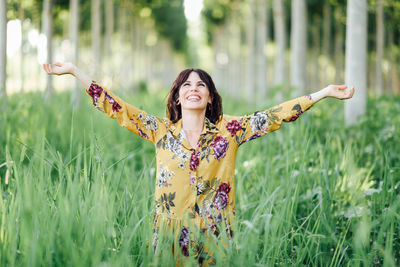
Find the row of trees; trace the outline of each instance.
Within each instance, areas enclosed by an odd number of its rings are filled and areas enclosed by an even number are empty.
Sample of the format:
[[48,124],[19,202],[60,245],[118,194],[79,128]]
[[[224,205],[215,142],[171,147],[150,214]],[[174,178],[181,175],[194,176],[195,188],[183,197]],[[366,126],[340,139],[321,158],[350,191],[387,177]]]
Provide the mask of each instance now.
[[[355,85],[358,89],[353,101],[346,102],[359,112],[346,108],[349,118],[364,111],[367,86],[375,94],[398,93],[399,82],[394,59],[399,56],[400,33],[400,4],[393,0],[381,0],[369,1],[369,7],[366,0],[332,0],[326,1],[306,0],[205,0],[202,15],[212,58],[188,49],[190,41],[186,35],[187,25],[183,10],[183,0],[94,0],[88,1],[70,0],[14,0],[8,1],[8,10],[5,0],[1,0],[2,13],[0,34],[5,35],[5,23],[7,19],[31,20],[33,27],[39,28],[47,37],[47,61],[52,62],[54,53],[61,53],[57,45],[53,50],[53,42],[60,44],[62,39],[68,39],[71,47],[68,59],[78,64],[91,60],[94,78],[123,84],[125,88],[133,88],[144,81],[158,81],[158,85],[169,86],[179,69],[188,64],[198,63],[208,68],[220,89],[229,91],[234,96],[246,95],[249,102],[255,103],[256,99],[274,93],[271,89],[279,87],[281,93],[289,87],[296,88],[296,95],[307,93],[330,83],[346,83]],[[5,49],[1,49],[0,76],[1,91],[5,96]],[[51,76],[47,76],[47,96],[51,96],[53,87]],[[78,103],[79,94],[75,93],[73,102]],[[21,49],[21,68],[23,65],[23,53]],[[80,52],[89,47],[90,53]],[[5,36],[0,43],[0,48],[5,42]],[[23,71],[20,76],[23,89]]]

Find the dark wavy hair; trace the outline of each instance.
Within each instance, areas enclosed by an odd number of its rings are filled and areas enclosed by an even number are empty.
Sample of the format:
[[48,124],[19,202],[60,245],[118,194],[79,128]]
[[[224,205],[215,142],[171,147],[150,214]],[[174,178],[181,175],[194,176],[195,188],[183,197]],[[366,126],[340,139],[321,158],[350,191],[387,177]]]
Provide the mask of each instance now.
[[184,70],[179,74],[174,82],[173,82],[171,90],[168,97],[167,108],[166,112],[169,119],[175,124],[182,116],[181,109],[181,105],[176,103],[179,97],[179,90],[181,86],[188,78],[191,72],[196,72],[199,76],[202,81],[207,85],[211,99],[212,104],[207,104],[206,114],[205,115],[212,123],[216,123],[222,115],[222,102],[221,98],[216,89],[213,81],[211,77],[208,73],[203,70],[194,68],[190,68]]

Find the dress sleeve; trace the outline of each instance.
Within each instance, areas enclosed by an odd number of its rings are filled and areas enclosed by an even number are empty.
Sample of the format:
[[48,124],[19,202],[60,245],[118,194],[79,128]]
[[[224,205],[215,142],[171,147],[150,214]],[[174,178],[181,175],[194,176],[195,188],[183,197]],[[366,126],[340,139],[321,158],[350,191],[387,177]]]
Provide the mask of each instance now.
[[[228,122],[226,126],[233,136],[238,144],[239,145],[257,138],[274,131],[280,129],[283,121],[288,122],[295,121],[299,116],[313,105],[313,102],[310,95],[306,95],[283,103],[271,108],[253,113],[249,115],[242,116]],[[232,133],[231,129],[237,129]]]
[[163,119],[151,115],[125,102],[111,92],[100,85],[93,81],[90,86],[91,87],[85,89],[87,94],[92,98],[93,104],[95,107],[105,113],[109,118],[116,118],[121,126],[125,127],[130,131],[136,134],[146,140],[154,144],[156,142],[157,134],[162,130],[159,128],[165,126]]

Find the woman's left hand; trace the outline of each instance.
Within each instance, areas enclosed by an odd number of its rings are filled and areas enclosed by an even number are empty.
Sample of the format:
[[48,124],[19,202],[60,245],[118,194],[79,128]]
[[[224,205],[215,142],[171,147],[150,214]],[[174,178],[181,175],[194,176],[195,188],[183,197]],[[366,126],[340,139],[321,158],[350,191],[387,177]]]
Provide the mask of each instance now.
[[331,97],[343,100],[343,99],[347,99],[352,98],[352,97],[354,93],[354,86],[351,87],[350,90],[346,91],[344,91],[347,87],[347,85],[328,85],[324,90],[326,94],[326,97]]

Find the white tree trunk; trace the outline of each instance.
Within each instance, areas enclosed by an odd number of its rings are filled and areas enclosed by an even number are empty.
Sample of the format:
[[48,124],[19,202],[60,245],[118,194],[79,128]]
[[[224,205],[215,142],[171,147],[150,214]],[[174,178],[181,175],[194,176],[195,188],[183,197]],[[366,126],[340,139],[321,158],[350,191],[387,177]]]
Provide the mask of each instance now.
[[[79,40],[79,0],[71,0],[70,3],[70,26],[69,30],[70,38],[72,46],[72,60],[74,64],[78,64],[78,60],[79,52],[78,54]],[[79,106],[80,100],[80,92],[81,90],[79,85],[79,81],[75,78],[74,89],[73,87],[72,97],[71,102],[72,100],[72,105],[75,109]]]
[[228,78],[229,86],[229,90],[234,98],[238,98],[239,96],[241,85],[241,76],[240,67],[241,63],[240,56],[241,49],[240,26],[240,13],[238,9],[234,8],[228,22],[229,32],[228,52],[230,61],[229,64],[229,80]]
[[246,88],[244,88],[246,91],[246,96],[249,103],[255,103],[255,94],[256,90],[255,85],[255,78],[254,74],[255,68],[255,20],[255,0],[249,0],[247,7],[247,18],[246,41],[247,45],[246,76]]
[[21,37],[20,56],[20,92],[23,93],[24,91],[24,47],[25,37],[24,26],[24,22],[25,18],[24,17],[24,12],[23,3],[22,0],[19,4],[19,19],[21,23]]
[[274,0],[273,12],[274,16],[274,39],[277,50],[277,53],[275,58],[274,81],[275,85],[282,85],[285,81],[285,57],[286,41],[285,28],[284,11],[283,0]]
[[256,86],[256,92],[257,96],[262,98],[266,95],[268,83],[267,78],[267,59],[265,51],[267,40],[267,32],[268,26],[267,21],[268,8],[269,0],[257,0],[256,5],[256,36],[255,57],[256,65],[255,63],[256,71],[256,80],[255,78]]
[[356,89],[353,98],[346,101],[345,104],[345,117],[346,125],[352,125],[356,123],[359,116],[365,114],[366,108],[367,86],[367,71],[366,67],[367,45],[367,0],[348,0],[347,11],[346,49],[345,78],[347,86],[355,86]]
[[91,3],[92,4],[91,9],[91,26],[93,58],[93,66],[95,66],[95,79],[99,79],[100,77],[99,76],[101,72],[101,22],[100,17],[101,13],[100,4],[100,0],[92,0]]
[[331,40],[331,8],[330,4],[327,0],[324,4],[323,11],[323,29],[322,46],[323,60],[321,68],[321,78],[322,84],[326,84],[331,83],[330,80],[334,77],[330,77],[329,73],[327,70],[329,66],[330,62]]
[[[52,44],[52,39],[53,17],[52,10],[53,4],[53,0],[44,0],[43,6],[42,21],[42,29],[46,37],[47,41],[47,57],[46,62],[51,63],[53,63],[52,52],[53,49]],[[52,75],[47,75],[47,86],[45,98],[47,100],[51,97],[53,93],[52,82]]]
[[7,33],[7,18],[6,14],[7,10],[7,5],[6,0],[0,0],[0,104],[1,104],[0,108],[5,108],[6,102],[6,61],[7,57],[6,55]]
[[393,84],[395,71],[394,58],[394,40],[393,42],[394,36],[394,30],[391,26],[388,30],[388,44],[387,49],[389,54],[388,59],[389,57],[389,64],[388,79],[387,83],[386,90],[382,90],[384,91],[389,95],[393,95],[393,91],[394,83]]
[[[335,80],[334,84],[339,84],[343,83],[343,53],[343,46],[344,36],[343,27],[344,27],[340,22],[336,23],[336,27],[335,32],[336,30],[335,45]],[[339,18],[342,14],[341,9],[342,8],[336,7],[335,14],[335,18]]]
[[383,78],[382,67],[384,52],[384,28],[383,5],[383,0],[377,0],[377,10],[376,23],[377,27],[376,32],[376,65],[375,82],[376,92],[378,96],[383,94]]
[[307,24],[306,13],[306,4],[305,0],[292,0],[292,8],[291,6],[292,14],[291,39],[291,85],[297,89],[298,89],[299,95],[305,94],[306,84],[306,68],[307,38],[307,32],[306,28]]
[[105,12],[106,26],[106,30],[105,39],[106,37],[105,44],[105,50],[107,57],[111,56],[112,50],[112,42],[114,23],[114,5],[113,0],[106,0],[106,8]]

